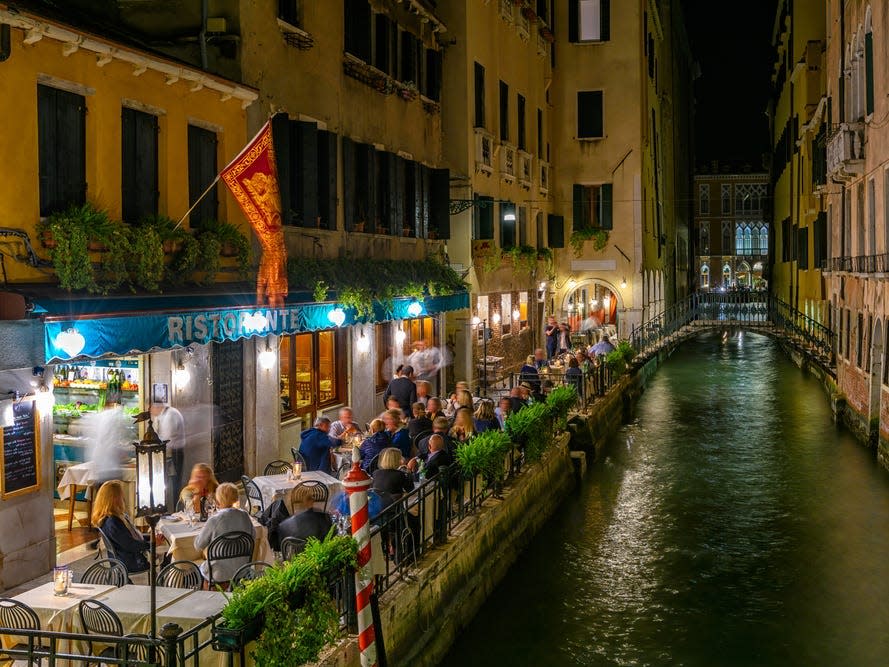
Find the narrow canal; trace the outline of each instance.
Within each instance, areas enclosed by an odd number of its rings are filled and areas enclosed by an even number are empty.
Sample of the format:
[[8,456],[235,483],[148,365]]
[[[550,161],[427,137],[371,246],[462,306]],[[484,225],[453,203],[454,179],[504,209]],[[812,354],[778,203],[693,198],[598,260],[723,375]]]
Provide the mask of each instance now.
[[636,665],[734,666],[884,666],[889,664],[889,474],[877,466],[874,455],[833,424],[823,388],[784,358],[774,341],[746,332],[724,340],[718,334],[687,342],[659,369],[639,403],[635,421],[617,433],[576,494],[566,502],[533,541],[441,665],[577,666]]

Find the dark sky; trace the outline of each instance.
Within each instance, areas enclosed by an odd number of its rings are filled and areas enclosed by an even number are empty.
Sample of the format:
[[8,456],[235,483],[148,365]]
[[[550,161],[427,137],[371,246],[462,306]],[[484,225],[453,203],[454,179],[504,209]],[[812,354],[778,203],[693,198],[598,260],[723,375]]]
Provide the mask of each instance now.
[[683,7],[694,57],[700,66],[701,75],[696,84],[696,155],[698,163],[711,160],[746,161],[755,169],[761,169],[762,154],[768,151],[768,124],[765,112],[770,93],[771,41],[777,0],[747,0],[743,2],[729,2],[725,0],[683,0]]

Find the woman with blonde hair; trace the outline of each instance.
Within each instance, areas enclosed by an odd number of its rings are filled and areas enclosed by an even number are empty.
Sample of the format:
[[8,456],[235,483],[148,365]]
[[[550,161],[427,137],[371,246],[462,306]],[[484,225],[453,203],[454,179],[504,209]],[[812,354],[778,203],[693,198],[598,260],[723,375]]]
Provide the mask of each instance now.
[[473,397],[470,391],[466,389],[459,389],[456,391],[457,397],[457,409],[463,407],[468,408],[473,411],[474,405]]
[[500,430],[500,423],[497,419],[495,414],[493,401],[489,399],[482,399],[474,415],[474,425],[476,433],[482,433],[488,430]]
[[453,426],[450,431],[450,435],[456,442],[461,443],[465,442],[471,438],[475,433],[475,425],[473,419],[473,414],[471,408],[462,406],[456,410]]
[[402,451],[395,447],[390,447],[383,450],[379,456],[379,468],[373,472],[373,489],[379,493],[387,493],[395,500],[404,493],[413,491],[413,483],[408,473],[399,469],[403,463]]
[[200,511],[201,498],[206,498],[212,500],[219,485],[212,468],[207,463],[197,463],[192,468],[188,484],[182,491],[180,495],[180,499],[186,509],[190,507],[196,512]]
[[101,485],[94,500],[91,521],[93,526],[101,530],[119,560],[123,562],[130,574],[146,571],[150,567],[145,553],[150,547],[150,542],[135,527],[126,512],[124,486],[120,480],[110,480]]
[[[194,541],[194,546],[199,549],[206,549],[214,539],[224,534],[232,532],[242,532],[255,537],[253,525],[248,513],[237,507],[239,500],[238,488],[234,484],[226,482],[219,485],[215,490],[215,498],[218,509],[207,521]],[[242,557],[213,561],[213,578],[215,582],[229,582],[238,569],[250,561],[252,557]],[[201,572],[205,579],[209,579],[209,570],[206,560],[200,567]]]

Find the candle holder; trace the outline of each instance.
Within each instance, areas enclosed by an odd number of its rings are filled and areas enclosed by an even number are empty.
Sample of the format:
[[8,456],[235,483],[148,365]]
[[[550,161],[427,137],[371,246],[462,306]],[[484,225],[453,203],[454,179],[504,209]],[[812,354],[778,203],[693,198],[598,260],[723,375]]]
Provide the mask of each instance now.
[[298,480],[301,479],[302,467],[302,462],[294,462],[292,465],[292,469],[293,477]]
[[72,570],[67,566],[57,566],[53,568],[53,592],[55,596],[67,596],[72,579]]

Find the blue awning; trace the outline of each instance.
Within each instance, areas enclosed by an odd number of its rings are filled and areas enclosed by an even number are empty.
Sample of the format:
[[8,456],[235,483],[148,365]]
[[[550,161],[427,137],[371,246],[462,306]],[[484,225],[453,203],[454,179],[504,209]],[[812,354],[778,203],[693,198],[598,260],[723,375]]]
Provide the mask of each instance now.
[[[279,335],[314,331],[367,322],[379,322],[425,316],[469,307],[469,293],[463,292],[444,296],[428,296],[421,300],[406,298],[396,299],[390,304],[375,303],[372,316],[358,319],[354,310],[336,303],[307,302],[275,308],[241,304],[212,308],[193,303],[191,308],[178,308],[185,299],[173,297],[166,299],[165,309],[147,312],[97,314],[96,304],[84,308],[81,314],[53,314],[54,309],[45,302],[40,304],[45,310],[45,355],[47,363],[67,361],[77,357],[95,358],[143,353],[153,351],[274,334]],[[237,302],[236,295],[230,295],[228,299]]]

